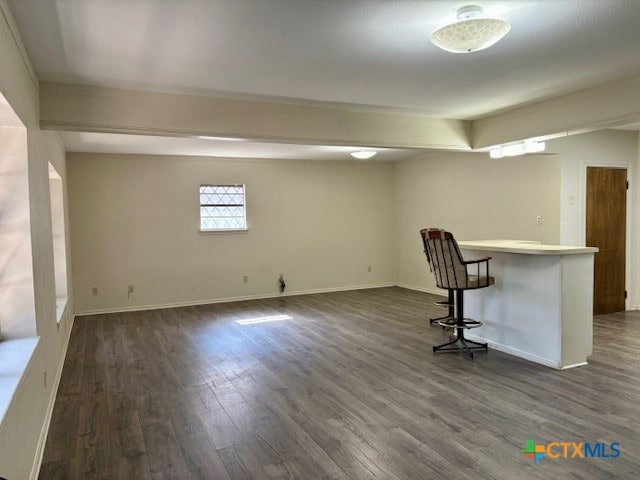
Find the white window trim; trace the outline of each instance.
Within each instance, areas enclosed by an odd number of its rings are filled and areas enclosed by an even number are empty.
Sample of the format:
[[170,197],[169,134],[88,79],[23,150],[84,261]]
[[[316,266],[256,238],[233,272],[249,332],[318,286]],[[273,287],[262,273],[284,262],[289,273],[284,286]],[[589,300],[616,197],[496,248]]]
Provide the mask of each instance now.
[[[242,183],[201,183],[198,187],[198,230],[200,234],[228,234],[247,233],[249,232],[247,217],[247,204],[246,185]],[[204,186],[242,186],[244,202],[243,207],[245,229],[201,229],[201,220],[200,209],[202,205],[200,201],[200,188]]]
[[246,228],[244,229],[227,229],[209,230],[205,230],[199,229],[199,233],[204,235],[213,234],[229,234],[248,233],[250,229]]

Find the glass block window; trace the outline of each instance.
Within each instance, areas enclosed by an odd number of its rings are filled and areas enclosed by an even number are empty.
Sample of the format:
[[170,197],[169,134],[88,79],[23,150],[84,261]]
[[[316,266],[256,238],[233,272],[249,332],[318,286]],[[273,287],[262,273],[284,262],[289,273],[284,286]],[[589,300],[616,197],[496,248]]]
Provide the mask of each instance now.
[[201,185],[199,194],[200,196],[200,231],[221,231],[246,230],[245,185]]

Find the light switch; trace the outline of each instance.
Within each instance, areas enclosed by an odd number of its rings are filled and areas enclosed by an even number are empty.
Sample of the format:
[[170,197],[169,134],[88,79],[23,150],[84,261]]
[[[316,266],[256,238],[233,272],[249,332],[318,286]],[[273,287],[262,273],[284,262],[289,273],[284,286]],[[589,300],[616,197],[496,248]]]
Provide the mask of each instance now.
[[569,197],[569,205],[574,205],[574,197],[575,196],[571,195]]

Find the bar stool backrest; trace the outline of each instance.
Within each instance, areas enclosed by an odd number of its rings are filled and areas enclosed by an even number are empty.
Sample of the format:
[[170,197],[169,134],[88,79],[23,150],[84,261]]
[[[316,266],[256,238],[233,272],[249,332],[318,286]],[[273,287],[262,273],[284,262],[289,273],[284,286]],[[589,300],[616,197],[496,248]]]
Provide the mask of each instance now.
[[426,256],[431,270],[435,276],[437,287],[444,289],[464,289],[473,288],[470,284],[469,279],[469,275],[458,245],[453,236],[450,232],[441,229],[433,228],[428,228],[420,231],[423,241]]

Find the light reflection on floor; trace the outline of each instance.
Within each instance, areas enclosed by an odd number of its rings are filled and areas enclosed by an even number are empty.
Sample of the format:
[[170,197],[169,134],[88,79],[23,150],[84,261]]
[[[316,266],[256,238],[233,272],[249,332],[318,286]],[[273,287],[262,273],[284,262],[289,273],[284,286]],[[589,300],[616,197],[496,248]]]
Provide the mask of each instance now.
[[288,315],[273,315],[267,316],[257,317],[245,319],[236,320],[236,323],[243,325],[247,325],[279,321],[286,320],[290,320],[293,318]]

